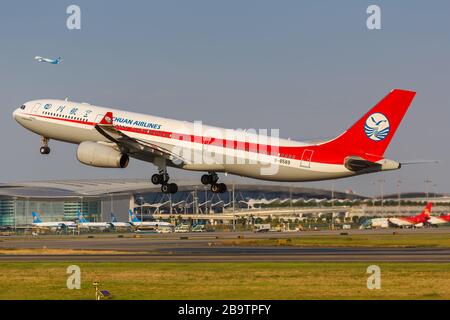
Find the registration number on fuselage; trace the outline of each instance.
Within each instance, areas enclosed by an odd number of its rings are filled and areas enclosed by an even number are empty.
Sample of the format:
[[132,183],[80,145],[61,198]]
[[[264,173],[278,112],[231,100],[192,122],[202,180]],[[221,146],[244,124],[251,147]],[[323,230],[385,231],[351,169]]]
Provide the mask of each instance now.
[[280,158],[275,158],[275,163],[276,163],[284,165],[290,165],[291,163],[291,161],[286,159]]

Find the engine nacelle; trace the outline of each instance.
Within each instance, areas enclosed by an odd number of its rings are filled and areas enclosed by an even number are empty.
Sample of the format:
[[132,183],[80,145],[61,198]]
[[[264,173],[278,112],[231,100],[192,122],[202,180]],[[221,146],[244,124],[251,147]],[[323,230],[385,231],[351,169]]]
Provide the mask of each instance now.
[[77,151],[77,159],[82,163],[90,166],[106,168],[127,168],[129,161],[129,157],[127,154],[123,154],[119,151],[113,148],[103,144],[95,142],[90,141],[86,141],[79,144]]

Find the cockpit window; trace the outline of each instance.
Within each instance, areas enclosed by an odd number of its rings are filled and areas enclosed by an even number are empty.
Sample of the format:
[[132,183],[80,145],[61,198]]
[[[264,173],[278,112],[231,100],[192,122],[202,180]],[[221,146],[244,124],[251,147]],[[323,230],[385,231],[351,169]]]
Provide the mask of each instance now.
[[20,108],[20,109],[24,110],[26,106],[24,105],[23,104]]

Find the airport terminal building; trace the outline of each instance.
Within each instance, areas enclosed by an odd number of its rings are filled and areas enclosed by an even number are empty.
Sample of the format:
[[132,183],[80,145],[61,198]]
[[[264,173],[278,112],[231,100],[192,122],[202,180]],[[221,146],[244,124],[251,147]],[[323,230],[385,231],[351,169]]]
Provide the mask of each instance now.
[[[185,213],[205,209],[209,212],[219,212],[229,205],[234,193],[235,205],[243,207],[248,207],[248,199],[252,199],[299,198],[331,198],[330,191],[307,188],[291,188],[287,186],[265,185],[236,185],[233,192],[231,185],[227,194],[213,195],[207,187],[189,182],[179,183],[179,192],[174,195],[167,195],[161,194],[159,186],[155,186],[147,179],[106,180],[66,180],[23,182],[4,184],[0,184],[0,227],[15,227],[28,225],[32,223],[32,211],[37,212],[43,221],[75,221],[77,217],[77,211],[81,211],[87,219],[94,222],[101,221],[110,221],[110,213],[113,212],[119,221],[129,221],[128,213],[130,209],[143,214],[143,219],[150,218],[150,213],[167,213],[174,210],[180,213]],[[348,195],[336,193],[335,197],[348,197]]]
[[147,192],[150,186],[149,182],[144,180],[131,180],[127,181],[111,180],[72,180],[70,181],[52,181],[26,182],[7,184],[0,184],[0,226],[18,226],[32,224],[32,211],[40,214],[42,221],[75,221],[79,210],[91,221],[110,221],[110,212],[115,212],[117,217],[128,222],[128,209],[134,207],[134,193]]

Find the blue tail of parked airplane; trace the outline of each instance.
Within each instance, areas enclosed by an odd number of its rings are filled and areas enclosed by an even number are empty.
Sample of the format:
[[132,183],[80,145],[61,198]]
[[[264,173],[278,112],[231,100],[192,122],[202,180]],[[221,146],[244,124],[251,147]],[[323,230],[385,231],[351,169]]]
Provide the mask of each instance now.
[[115,214],[111,212],[110,215],[110,222],[118,222],[118,221],[115,215],[113,215]]
[[40,223],[42,222],[38,213],[34,212],[32,212],[33,223]]
[[79,223],[85,223],[89,221],[87,220],[86,220],[80,210],[79,209],[77,214]]
[[136,216],[130,208],[129,213],[130,221],[133,222],[141,222]]

